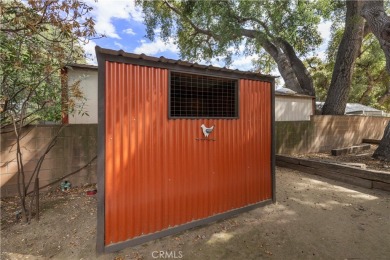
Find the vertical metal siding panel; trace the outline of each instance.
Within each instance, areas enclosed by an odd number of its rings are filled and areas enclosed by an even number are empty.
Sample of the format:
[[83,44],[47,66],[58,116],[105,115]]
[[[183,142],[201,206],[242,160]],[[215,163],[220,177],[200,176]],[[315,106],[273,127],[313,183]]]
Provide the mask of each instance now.
[[256,149],[255,160],[260,163],[256,164],[257,172],[257,184],[255,185],[256,193],[256,201],[262,200],[263,196],[262,195],[263,191],[265,191],[264,178],[264,166],[258,169],[259,164],[263,165],[271,162],[266,162],[261,160],[263,152],[266,152],[264,146],[267,143],[263,140],[264,138],[264,131],[259,130],[265,122],[264,122],[266,110],[270,113],[271,110],[263,109],[262,104],[268,101],[264,101],[264,97],[262,89],[268,87],[262,83],[256,90],[256,110],[257,108],[256,114],[258,115],[256,128],[259,133],[256,135],[257,139],[257,144],[260,149]]
[[155,120],[156,122],[154,130],[155,136],[155,148],[157,152],[154,165],[153,172],[157,173],[158,178],[156,178],[157,185],[158,189],[157,189],[155,194],[156,210],[154,218],[155,218],[155,230],[161,230],[163,227],[162,219],[163,215],[163,206],[162,202],[163,196],[163,191],[162,187],[163,179],[163,162],[162,153],[163,155],[162,147],[162,143],[163,137],[160,129],[164,129],[163,128],[162,120],[165,120],[166,116],[163,112],[163,105],[162,101],[165,97],[162,91],[163,89],[158,82],[165,82],[164,79],[157,69],[155,70],[156,80],[154,84],[155,98],[155,103],[154,110],[157,111]]
[[181,130],[180,136],[182,140],[181,139],[180,151],[181,159],[182,163],[180,164],[179,173],[179,182],[180,184],[181,182],[179,194],[180,192],[180,200],[179,204],[182,206],[180,210],[180,212],[178,212],[179,218],[179,222],[177,223],[185,223],[186,221],[187,214],[188,208],[187,200],[186,183],[186,175],[189,173],[185,170],[186,162],[186,151],[185,147],[188,147],[188,142],[189,144],[188,138],[189,136],[187,131],[188,127],[188,121],[185,122],[183,122],[183,126]]
[[254,172],[255,168],[254,167],[255,160],[259,158],[255,158],[256,145],[255,140],[255,117],[259,115],[254,113],[256,112],[254,110],[255,106],[255,83],[254,81],[250,81],[249,86],[250,84],[249,90],[251,94],[249,95],[250,101],[250,111],[249,115],[250,117],[250,127],[249,129],[250,133],[249,135],[250,137],[248,145],[250,149],[252,152],[248,155],[250,168],[249,169],[249,179],[250,193],[249,198],[247,202],[250,203],[255,203],[254,196],[255,189],[254,185],[258,184],[255,180],[256,175],[260,175],[259,174]]
[[[124,168],[124,151],[123,147],[124,137],[124,106],[120,106],[118,109],[117,120],[116,120],[120,130],[117,149],[123,151],[117,156],[120,171],[122,180],[122,183],[125,183],[127,174]],[[117,81],[116,84],[119,86],[118,91],[118,95],[117,99],[121,105],[125,102],[123,102],[124,89],[122,79],[123,75],[122,70],[122,66],[119,65],[117,71],[116,77]],[[126,208],[124,207],[118,207],[118,223],[125,223],[125,216],[126,216],[125,212]],[[125,228],[118,230],[118,240],[122,240],[125,239]],[[123,205],[125,202],[125,198],[122,193],[119,199],[120,205]],[[118,184],[119,190],[121,188]]]
[[[129,175],[130,175],[128,187],[128,204],[132,205],[136,205],[137,201],[136,192],[138,184],[136,184],[136,162],[135,145],[137,141],[136,136],[136,130],[137,126],[136,121],[136,98],[134,90],[130,87],[134,85],[135,77],[134,66],[130,66],[126,68],[127,77],[126,84],[128,92],[129,116],[129,149],[130,149],[129,153],[128,164],[130,165],[129,170]],[[136,227],[137,212],[133,210],[128,205],[127,210],[127,217],[129,222],[128,229],[128,237],[134,237],[136,233]]]
[[143,193],[145,198],[145,217],[144,222],[146,222],[145,229],[143,234],[147,234],[151,233],[151,223],[155,221],[152,219],[153,203],[151,196],[152,190],[156,189],[155,188],[155,181],[153,177],[152,179],[150,168],[152,162],[150,156],[152,149],[153,149],[151,139],[151,102],[150,98],[151,92],[152,77],[151,73],[154,68],[145,68],[143,75],[145,76],[144,86],[145,108],[144,116],[145,124],[144,133],[145,131],[144,160],[144,164],[145,166],[143,174],[145,178],[143,189]]
[[271,194],[270,186],[271,182],[270,160],[271,160],[270,148],[271,142],[271,128],[270,117],[271,111],[270,92],[271,84],[256,81],[246,80],[240,80],[240,94],[242,98],[240,101],[242,114],[240,115],[243,122],[241,126],[242,134],[246,139],[241,141],[244,148],[241,169],[245,169],[245,173],[246,185],[247,203],[251,203],[270,198]]
[[165,129],[169,129],[169,121],[167,120],[168,98],[167,94],[168,92],[168,73],[161,73],[162,77],[159,86],[162,92],[162,107],[160,108],[162,117],[163,125],[162,129],[160,129],[162,137],[162,146],[163,150],[162,159],[163,166],[162,167],[162,191],[163,197],[161,198],[163,206],[162,224],[162,228],[167,228],[169,225],[169,220],[168,216],[169,212],[169,202],[168,198],[169,192],[168,167],[169,158],[166,157],[169,155],[170,147],[169,138],[168,140],[169,135],[167,134]]
[[133,161],[134,159],[135,169],[134,176],[135,182],[135,190],[134,194],[135,200],[135,205],[133,206],[133,210],[135,215],[134,224],[134,235],[137,236],[141,234],[142,226],[142,220],[140,208],[142,201],[141,193],[142,189],[141,182],[141,155],[139,149],[138,151],[138,146],[141,145],[142,137],[139,132],[141,119],[140,110],[140,88],[135,86],[140,86],[141,75],[140,74],[140,66],[134,66],[133,75],[134,79],[132,87],[132,92],[134,95],[135,106],[134,109],[135,114],[134,123],[135,143],[133,143],[134,154]]
[[[272,86],[273,88],[272,84],[266,91],[266,97],[268,101],[269,113],[266,114],[267,130],[269,134],[269,138],[265,140],[267,140],[267,147],[272,147],[272,140],[273,136],[272,129],[272,108],[272,100],[268,97],[272,97]],[[272,178],[271,174],[267,175],[266,176],[266,180],[265,182],[268,188],[267,191],[267,198],[272,198]],[[272,150],[270,149],[268,153],[267,161],[272,161]],[[267,167],[268,172],[272,173],[272,168],[271,164],[268,164]]]
[[171,126],[175,123],[173,121],[169,121],[168,124],[168,130],[166,134],[167,136],[167,146],[168,150],[167,154],[171,155],[167,157],[167,163],[168,161],[167,168],[166,178],[167,180],[166,185],[164,188],[167,192],[167,196],[166,200],[167,204],[167,210],[166,214],[168,227],[171,227],[173,224],[173,220],[171,214],[171,212],[174,207],[174,202],[172,198],[174,189],[173,182],[173,173],[175,161],[175,159],[173,155],[174,145],[174,128],[173,130]]
[[132,181],[134,182],[132,191],[126,191],[127,195],[132,198],[133,207],[128,207],[132,210],[133,223],[133,227],[132,233],[134,236],[140,233],[142,227],[141,224],[141,213],[139,210],[135,210],[135,208],[140,206],[141,202],[141,197],[139,196],[141,188],[141,181],[139,172],[140,164],[140,154],[137,148],[139,144],[140,140],[139,133],[139,124],[140,120],[139,109],[140,104],[139,99],[139,89],[134,87],[139,85],[140,76],[138,67],[131,66],[126,68],[129,70],[131,79],[128,86],[130,93],[133,104],[131,105],[132,125],[132,132],[131,153],[132,155],[130,159],[132,166]]
[[179,183],[181,184],[179,187],[180,199],[179,203],[181,206],[179,213],[179,222],[177,223],[185,223],[186,221],[186,216],[188,209],[187,199],[186,184],[186,176],[188,172],[185,168],[187,164],[186,159],[186,147],[189,147],[189,141],[188,139],[189,137],[187,129],[188,129],[188,125],[189,121],[187,120],[183,122],[183,126],[180,133],[181,141],[180,149],[181,161],[180,167],[178,172],[179,174]]
[[[121,106],[115,106],[112,116],[114,132],[113,139],[113,154],[116,154],[120,147],[121,139],[120,141],[121,135],[121,129],[119,119]],[[118,178],[121,173],[120,162],[121,154],[118,156],[114,156],[113,160],[114,168],[115,173],[113,177],[113,183],[115,183],[112,188],[116,189],[120,188],[119,185],[121,180],[118,181]],[[119,216],[118,212],[121,207],[121,198],[117,196],[113,202],[115,205],[114,211],[117,213],[114,216],[114,222],[116,226],[119,222]],[[112,79],[114,85],[117,86],[119,85],[117,76],[118,72],[118,67],[115,63],[113,70],[114,71]],[[117,103],[120,96],[120,88],[116,87],[114,94],[114,99]],[[113,229],[113,236],[116,241],[119,235],[118,229]]]
[[162,198],[161,189],[161,182],[162,184],[161,175],[161,169],[159,172],[159,167],[161,168],[162,165],[160,156],[161,152],[161,146],[159,141],[157,141],[161,139],[161,133],[157,130],[162,129],[161,122],[162,116],[161,118],[160,92],[157,86],[156,81],[161,82],[161,78],[159,74],[158,75],[158,70],[154,69],[153,72],[154,76],[152,77],[156,79],[153,85],[153,104],[152,111],[155,111],[154,115],[153,129],[153,134],[152,132],[153,140],[153,146],[156,153],[153,153],[152,170],[155,174],[155,182],[160,185],[155,185],[156,187],[153,196],[155,210],[153,215],[154,223],[152,230],[162,230],[161,221],[161,217],[162,213],[161,208],[161,196]]
[[[226,211],[228,204],[227,206],[228,190],[228,180],[227,182],[229,171],[228,173],[228,169],[226,166],[226,162],[228,162],[229,158],[229,156],[228,158],[229,153],[222,153],[221,158],[221,164],[220,183],[221,187],[220,200],[220,206],[219,211],[222,212]],[[227,120],[224,120],[220,122],[220,127],[221,129],[219,133],[219,137],[221,140],[223,146],[226,147],[226,136]]]
[[[120,143],[119,138],[120,140],[120,132],[121,128],[119,128],[118,119],[118,115],[120,112],[120,107],[116,105],[112,115],[112,116],[114,132],[113,141],[113,155],[114,153],[115,155],[118,150],[118,146]],[[118,178],[121,173],[120,170],[119,165],[120,155],[118,156],[114,156],[113,160],[114,170],[114,176],[113,183],[115,183],[113,188],[118,190],[120,181],[118,181]],[[115,204],[115,208],[114,209],[116,214],[114,216],[114,222],[116,226],[119,223],[118,218],[118,210],[120,207],[120,197],[116,196],[114,204]],[[117,78],[117,72],[118,68],[117,64],[115,64],[113,69],[114,73],[112,78],[113,84],[118,85]],[[119,90],[119,88],[115,88],[114,97],[115,102],[118,102]],[[118,229],[114,229],[113,232],[113,236],[116,241],[118,238]],[[119,130],[119,135],[118,132],[118,128]]]
[[[271,134],[270,115],[271,111],[270,92],[271,84],[250,80],[240,80],[240,118],[231,120],[213,119],[188,120],[184,119],[168,120],[168,70],[126,64],[108,62],[106,66],[106,197],[105,241],[107,245],[165,229],[271,198],[270,144]],[[203,138],[200,126],[203,122],[208,126],[215,125],[215,131],[209,136],[217,141],[197,141],[196,138]]]
[[[192,220],[191,209],[193,206],[191,199],[191,195],[189,192],[191,189],[191,177],[194,173],[194,169],[192,167],[190,171],[186,171],[185,166],[182,173],[184,182],[184,183],[183,187],[185,195],[185,212],[181,213],[183,214],[183,218],[182,219],[183,223],[188,222]],[[193,125],[191,121],[187,121],[186,129],[185,134],[186,135],[182,137],[186,139],[186,145],[183,150],[184,159],[183,161],[183,165],[187,166],[192,164],[194,160],[191,160],[192,154],[191,154],[187,151],[186,147],[191,147],[194,142],[192,133]]]
[[264,89],[263,94],[263,98],[268,101],[263,104],[264,110],[268,112],[264,114],[264,124],[262,130],[266,137],[265,139],[264,137],[263,156],[264,173],[263,184],[265,187],[262,199],[263,198],[271,198],[272,194],[271,193],[271,164],[267,162],[271,162],[271,137],[272,139],[271,126],[271,99],[268,97],[271,97],[271,86]]
[[266,84],[262,83],[261,86],[262,91],[259,92],[258,105],[259,110],[260,108],[260,123],[259,127],[260,131],[259,138],[260,145],[261,145],[257,155],[259,159],[262,166],[260,170],[261,175],[260,182],[261,183],[260,188],[258,195],[258,200],[262,200],[266,199],[267,187],[265,183],[266,181],[266,175],[268,172],[266,164],[270,164],[270,159],[265,161],[264,156],[270,152],[270,148],[268,140],[272,139],[270,135],[272,129],[266,130],[264,129],[264,125],[268,125],[266,120],[271,119],[266,116],[271,113],[271,109],[270,102],[265,100],[265,99],[269,100],[271,95],[267,95],[267,89],[270,89],[271,87],[269,84],[268,88]]
[[[105,139],[106,149],[105,153],[106,155],[105,162],[106,160],[105,169],[106,174],[105,177],[105,181],[106,187],[105,198],[106,202],[113,200],[113,195],[111,191],[111,187],[115,184],[112,183],[112,169],[109,167],[113,167],[112,158],[113,158],[112,153],[112,137],[113,135],[112,122],[109,121],[112,120],[112,115],[111,117],[110,112],[107,108],[105,112],[106,122],[106,134]],[[105,223],[106,221],[105,230],[105,239],[106,243],[110,242],[111,237],[112,225],[111,227],[112,219],[112,208],[111,210],[112,203],[106,203],[105,208]],[[105,90],[106,94],[106,105],[105,103],[106,108],[112,107],[112,99],[113,91],[108,91],[110,86],[112,85],[111,80],[110,74],[111,68],[109,68],[110,63],[106,62],[106,74],[105,76],[106,80],[105,84],[106,88]]]
[[[244,171],[243,178],[244,176],[244,185],[241,189],[246,189],[240,192],[244,194],[247,201],[248,200],[249,194],[249,169],[248,160],[249,160],[248,156],[250,154],[249,143],[250,120],[250,95],[248,94],[249,88],[249,82],[246,80],[244,80],[245,84],[242,84],[241,89],[242,99],[241,104],[243,112],[242,115],[243,120],[241,122],[242,125],[241,128],[243,132],[242,136],[245,138],[241,142],[243,149],[243,159],[242,163],[245,163],[241,167]],[[249,154],[248,153],[249,150]]]
[[[129,160],[130,156],[130,137],[131,139],[130,130],[130,124],[131,120],[130,111],[130,103],[129,88],[123,87],[123,100],[125,100],[125,104],[124,108],[123,119],[124,123],[123,124],[123,153],[124,171],[126,175],[126,178],[124,183],[126,187],[131,188],[131,173],[130,168],[131,166]],[[131,215],[130,207],[125,207],[124,218],[124,226],[123,231],[124,235],[122,239],[125,239],[130,236],[131,224],[131,218],[127,217]],[[127,86],[128,76],[128,72],[123,65],[121,71],[121,76],[122,86]],[[129,202],[129,198],[125,198],[127,203]]]
[[[191,193],[192,201],[194,201],[194,208],[192,209],[193,215],[193,220],[198,219],[200,218],[204,209],[205,205],[202,201],[201,193],[202,189],[202,187],[197,185],[199,185],[199,181],[202,177],[201,173],[202,173],[204,165],[204,162],[202,156],[203,145],[204,145],[202,141],[198,141],[194,143],[195,151],[195,152],[193,156],[194,160],[193,163],[195,167],[195,170],[192,176],[193,187],[198,187],[196,188],[191,188],[194,189]],[[199,134],[200,128],[200,124],[198,127],[194,124],[195,135],[193,135],[197,138],[201,138],[202,137],[200,133]]]
[[251,188],[251,197],[248,202],[252,204],[258,201],[256,194],[259,189],[260,180],[259,179],[261,176],[260,168],[256,167],[259,161],[259,158],[256,158],[257,152],[261,146],[260,145],[257,140],[260,131],[258,131],[259,127],[257,123],[259,117],[261,113],[259,113],[257,104],[258,98],[256,94],[261,85],[255,84],[258,82],[252,81],[251,84],[251,113],[251,120],[252,124],[251,129],[251,138],[250,143],[252,152],[250,156],[251,158],[251,178],[250,182]]
[[260,184],[255,180],[260,175],[255,165],[259,158],[255,158],[256,152],[258,148],[256,144],[256,135],[255,131],[258,131],[256,127],[256,117],[260,115],[255,112],[256,102],[255,96],[256,90],[255,81],[251,81],[249,89],[251,93],[250,98],[250,115],[251,119],[250,120],[251,124],[250,131],[250,137],[249,144],[251,152],[248,157],[249,157],[250,173],[249,178],[250,194],[249,199],[246,203],[255,203],[256,201],[255,195],[256,189],[256,185]]
[[139,163],[140,161],[140,166],[138,174],[140,175],[140,185],[141,189],[137,195],[140,197],[141,201],[139,210],[141,215],[141,235],[145,234],[146,228],[148,221],[146,214],[147,206],[146,202],[145,189],[147,186],[147,182],[145,174],[146,166],[145,167],[146,160],[145,156],[146,150],[146,138],[145,131],[146,133],[145,126],[145,105],[146,107],[145,100],[145,82],[146,78],[145,71],[145,67],[139,67],[139,83],[138,87],[139,91],[139,110],[138,131],[139,143],[143,144],[137,146],[138,152],[140,156]]
[[150,106],[150,98],[151,72],[153,68],[142,67],[142,78],[143,82],[142,86],[144,107],[144,137],[143,154],[144,156],[143,161],[144,169],[142,173],[144,177],[142,196],[144,197],[144,214],[143,223],[145,223],[144,227],[143,234],[147,234],[150,233],[150,225],[153,220],[151,218],[152,202],[150,198],[151,194],[151,190],[155,188],[155,184],[150,177],[150,164],[151,164],[149,151],[154,148],[151,147],[150,122],[150,113],[151,115]]
[[[258,157],[261,162],[263,166],[260,171],[261,173],[261,182],[259,195],[259,199],[262,200],[267,196],[263,195],[267,192],[267,188],[265,184],[266,178],[264,173],[266,173],[267,172],[266,167],[264,164],[268,162],[264,159],[264,155],[269,149],[269,147],[267,147],[267,143],[268,143],[266,139],[270,138],[265,132],[263,128],[265,124],[267,124],[268,123],[264,120],[267,120],[267,112],[270,113],[270,108],[268,111],[267,108],[267,102],[263,99],[268,97],[265,95],[266,91],[262,90],[259,95],[259,99],[263,101],[264,102],[259,102],[259,108],[265,113],[260,113],[260,136],[259,134],[261,144],[261,148],[259,151]],[[266,88],[267,86],[263,83],[261,86],[262,88]],[[269,100],[269,95],[268,98]]]

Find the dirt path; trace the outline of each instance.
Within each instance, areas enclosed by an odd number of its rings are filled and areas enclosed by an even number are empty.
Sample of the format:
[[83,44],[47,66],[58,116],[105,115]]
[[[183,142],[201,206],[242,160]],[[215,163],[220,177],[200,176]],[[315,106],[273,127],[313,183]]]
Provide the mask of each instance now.
[[[390,259],[390,193],[356,187],[283,168],[277,168],[277,203],[251,211],[230,219],[151,242],[113,254],[100,256],[99,259],[158,259],[158,251],[163,251],[168,256],[184,259],[333,259]],[[34,259],[95,259],[96,198],[84,195],[82,191],[44,198],[42,219],[39,223],[34,221],[27,227],[19,223],[13,224],[7,209],[13,204],[10,200],[2,202],[2,226],[1,241],[2,259]]]

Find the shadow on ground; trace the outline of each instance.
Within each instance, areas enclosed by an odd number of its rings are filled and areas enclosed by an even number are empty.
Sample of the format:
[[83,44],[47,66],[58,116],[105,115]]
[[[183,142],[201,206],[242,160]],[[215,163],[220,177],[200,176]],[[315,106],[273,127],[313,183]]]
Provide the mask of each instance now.
[[[390,193],[361,188],[284,168],[277,168],[276,180],[277,194],[277,203],[253,210],[229,219],[187,231],[175,236],[167,237],[115,253],[99,256],[98,259],[159,259],[163,258],[190,259],[342,259],[390,259]],[[11,256],[9,252],[15,254],[48,257],[59,259],[96,259],[95,246],[96,233],[93,229],[96,225],[96,213],[82,219],[82,226],[92,227],[85,236],[77,231],[72,236],[80,239],[75,241],[76,245],[70,246],[65,234],[43,238],[37,230],[33,240],[30,244],[30,250],[19,246],[18,248],[11,243],[3,243],[4,239],[30,239],[28,234],[10,236],[11,232],[20,231],[17,225],[4,229],[2,244],[3,257],[11,259],[22,259]],[[42,244],[39,253],[34,253],[35,245],[45,239],[45,244],[55,243],[55,250],[46,250]],[[60,228],[50,224],[51,219],[47,219],[45,223],[56,233]],[[83,205],[81,199],[68,202],[69,206],[76,201],[79,205]],[[81,216],[86,216],[85,212],[80,211]],[[67,224],[72,229],[72,221]],[[75,215],[75,219],[81,218]]]

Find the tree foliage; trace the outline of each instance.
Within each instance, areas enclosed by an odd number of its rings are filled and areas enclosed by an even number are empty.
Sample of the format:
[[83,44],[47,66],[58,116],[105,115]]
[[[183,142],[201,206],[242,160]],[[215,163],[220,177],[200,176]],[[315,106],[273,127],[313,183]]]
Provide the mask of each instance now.
[[386,68],[386,59],[378,41],[371,33],[363,41],[363,46],[355,67],[355,72],[352,83],[352,90],[349,98],[350,102],[365,104],[385,111],[390,113],[390,74],[387,73]]
[[[0,112],[0,133],[11,131],[15,133],[16,159],[18,170],[17,179],[23,219],[27,222],[31,217],[32,198],[31,201],[29,215],[27,208],[27,193],[31,184],[37,182],[42,163],[46,155],[55,144],[62,127],[55,137],[51,140],[38,161],[32,175],[27,178],[25,174],[22,149],[20,144],[24,127],[33,121],[39,119],[51,119],[58,120],[60,116],[62,91],[60,70],[67,64],[79,61],[84,57],[79,45],[95,35],[94,22],[88,14],[92,8],[78,0],[44,1],[31,0],[27,1],[10,0],[0,2],[1,21],[0,26],[0,80],[1,84],[0,103],[1,107]],[[82,94],[76,84],[69,88],[73,94],[73,98],[81,98]],[[64,106],[67,110],[72,108]]]
[[386,67],[389,74],[390,74],[390,16],[386,12],[385,5],[383,0],[376,1],[364,1],[364,5],[362,9],[361,14],[367,22],[372,32],[378,40],[386,58]]
[[[92,9],[77,0],[51,1],[33,1],[23,2],[16,0],[0,2],[1,17],[0,40],[0,69],[1,91],[0,97],[1,109],[1,125],[3,129],[15,120],[20,120],[19,124],[23,125],[37,119],[50,119],[58,121],[61,116],[61,98],[60,69],[67,64],[82,60],[83,56],[80,44],[95,34],[93,27],[95,22],[86,14]],[[75,98],[81,97],[76,86],[73,86]]]
[[193,61],[205,60],[209,61],[213,58],[222,59],[228,66],[232,61],[232,57],[236,54],[247,55],[258,54],[258,64],[269,67],[269,57],[272,57],[288,87],[301,93],[314,94],[311,78],[299,56],[304,55],[314,50],[321,42],[321,38],[317,30],[320,18],[316,3],[311,1],[235,1],[231,0],[219,1],[177,1],[165,0],[163,1],[137,1],[143,7],[148,38],[153,40],[156,35],[156,29],[161,29],[160,36],[167,41],[171,36],[176,38],[182,57]]
[[[390,74],[390,16],[386,13],[385,5],[383,0],[377,1],[364,1],[364,5],[362,9],[361,15],[365,18],[371,30],[377,39],[383,52],[386,59],[386,68],[388,73]],[[383,160],[390,161],[390,120],[384,132],[383,137],[377,149],[374,153],[373,157]],[[386,93],[388,98],[390,85],[388,86]],[[386,83],[389,85],[389,82]]]
[[[386,69],[386,58],[376,37],[372,33],[367,21],[364,26],[363,37],[361,47],[357,55],[354,68],[352,74],[350,89],[347,101],[353,103],[360,103],[380,109],[388,112],[390,111],[389,102],[389,85],[390,79]],[[328,94],[333,72],[338,72],[340,69],[335,67],[335,63],[341,41],[344,34],[346,14],[346,6],[343,4],[332,10],[328,17],[332,20],[331,30],[331,34],[326,51],[324,60],[317,57],[312,57],[305,60],[309,70],[313,78],[317,100],[324,102]]]
[[[386,62],[384,54],[377,40],[372,34],[368,34],[363,40],[362,47],[356,61],[351,84],[351,88],[348,99],[349,103],[359,103],[377,108],[390,113],[390,95],[389,88],[390,76],[386,70]],[[323,60],[317,57],[312,57],[304,60],[312,76],[316,90],[316,97],[318,101],[325,101],[328,91],[335,61],[336,52],[333,46],[338,46],[341,38],[343,27],[332,34],[326,54],[327,59]]]

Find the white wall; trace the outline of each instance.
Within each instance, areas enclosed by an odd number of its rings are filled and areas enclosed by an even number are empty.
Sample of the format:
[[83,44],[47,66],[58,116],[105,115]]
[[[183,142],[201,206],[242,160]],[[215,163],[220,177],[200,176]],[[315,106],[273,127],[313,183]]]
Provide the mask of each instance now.
[[[84,103],[82,111],[87,113],[89,115],[83,115],[76,112],[72,114],[69,114],[69,124],[98,124],[98,72],[96,68],[96,70],[80,68],[76,68],[70,69],[69,67],[68,72],[68,84],[70,85],[76,81],[81,79],[80,85],[80,89],[83,93],[85,100],[81,101]],[[79,101],[76,106],[81,105]]]
[[[89,116],[76,113],[72,114],[69,114],[69,124],[98,124],[98,73],[97,69],[91,69],[79,67],[73,67],[73,69],[68,69],[68,83],[71,84],[80,79],[80,88],[86,99],[84,103],[83,111],[87,113]],[[310,116],[313,115],[313,108],[312,97],[308,96],[279,94],[276,93],[275,98],[275,121],[306,121],[310,120]]]
[[299,96],[279,95],[275,94],[275,121],[310,121],[310,115],[313,115],[313,106],[312,97],[306,96],[308,97]]

